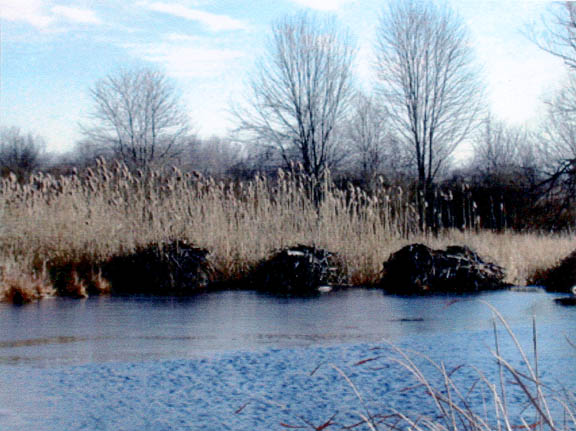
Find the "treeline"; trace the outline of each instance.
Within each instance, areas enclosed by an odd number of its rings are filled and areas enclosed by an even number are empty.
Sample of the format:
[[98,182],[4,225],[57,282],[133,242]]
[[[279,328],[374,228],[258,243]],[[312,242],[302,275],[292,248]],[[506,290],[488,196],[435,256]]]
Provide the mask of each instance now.
[[[195,139],[189,148],[165,166],[167,178],[173,176],[171,168],[176,167],[182,172],[215,179],[226,183],[247,181],[259,176],[266,176],[273,185],[283,170],[302,176],[308,185],[307,194],[314,200],[314,187],[322,188],[324,181],[348,194],[352,200],[359,191],[370,197],[395,201],[395,205],[390,205],[392,214],[397,213],[398,217],[406,217],[408,212],[412,214],[402,233],[407,237],[420,231],[438,232],[444,229],[476,230],[480,229],[555,232],[574,229],[575,214],[571,199],[575,196],[562,184],[553,184],[553,179],[540,170],[519,165],[507,165],[503,170],[488,171],[472,164],[460,169],[453,169],[426,191],[422,191],[411,174],[400,170],[376,170],[368,176],[361,165],[351,161],[318,181],[307,175],[301,164],[292,164],[287,167],[280,163],[272,163],[264,156],[257,157],[246,151],[240,143],[219,138],[205,140]],[[21,136],[17,143],[25,143],[25,147],[9,152],[3,146],[0,155],[3,177],[14,176],[19,182],[27,183],[32,174],[41,170],[56,177],[80,174],[97,166],[100,159],[122,162],[111,155],[105,157],[100,153],[89,155],[74,151],[68,154],[52,155],[42,151],[42,140],[35,136],[17,134],[15,129],[10,129],[11,136]],[[426,210],[418,215],[419,202]],[[419,217],[421,222],[419,227],[412,222]]]
[[[69,154],[48,155],[42,138],[16,128],[3,128],[0,135],[0,169],[3,176],[15,175],[21,182],[40,169],[62,176],[94,165],[98,159],[123,162],[129,169],[144,172],[170,166],[232,181],[252,178],[255,174],[274,177],[279,169],[297,170],[319,185],[329,176],[342,190],[359,188],[374,197],[380,188],[395,189],[414,207],[421,231],[436,231],[446,228],[472,229],[559,230],[574,229],[574,200],[576,196],[576,76],[571,75],[576,63],[572,32],[576,24],[576,7],[573,2],[556,3],[547,19],[548,33],[533,39],[539,47],[565,60],[569,77],[560,89],[546,98],[547,114],[539,124],[518,128],[494,119],[486,106],[480,69],[475,61],[466,24],[449,8],[425,1],[391,0],[382,11],[373,46],[374,68],[369,91],[361,91],[355,81],[356,47],[349,31],[341,27],[334,19],[307,13],[284,17],[272,25],[265,54],[260,58],[247,86],[246,99],[233,108],[237,127],[226,137],[198,138],[177,89],[164,73],[154,69],[121,70],[98,81],[90,90],[92,114],[81,123],[82,139]],[[471,156],[463,161],[457,149],[470,149]],[[317,201],[322,198],[320,185],[311,198]]]

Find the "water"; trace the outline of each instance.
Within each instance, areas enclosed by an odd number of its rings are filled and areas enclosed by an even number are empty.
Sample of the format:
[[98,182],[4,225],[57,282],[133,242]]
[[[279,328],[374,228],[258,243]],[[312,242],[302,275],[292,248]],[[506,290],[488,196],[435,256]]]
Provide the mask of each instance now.
[[195,357],[222,350],[250,350],[271,347],[305,347],[330,344],[372,342],[384,339],[395,341],[407,336],[425,336],[491,328],[494,316],[485,301],[500,310],[513,328],[532,326],[532,316],[537,320],[542,344],[557,338],[559,334],[547,334],[547,327],[561,325],[567,335],[576,333],[576,309],[555,305],[552,295],[541,292],[493,292],[470,296],[401,297],[384,295],[380,290],[355,289],[335,292],[314,298],[284,298],[249,292],[221,292],[183,299],[147,297],[103,297],[84,300],[50,299],[22,307],[0,304],[0,366],[26,366],[45,367],[95,362],[130,361]]
[[[464,361],[479,367],[491,363],[489,351],[494,345],[492,330],[494,316],[485,301],[500,310],[525,346],[531,347],[532,319],[536,319],[539,351],[545,375],[551,380],[576,381],[576,351],[565,338],[576,339],[576,308],[555,305],[553,295],[542,292],[492,292],[470,296],[401,297],[384,295],[380,290],[355,289],[334,292],[314,298],[282,298],[250,292],[221,292],[184,299],[144,297],[106,297],[83,300],[51,299],[21,307],[0,304],[0,429],[16,430],[101,429],[144,429],[154,423],[154,429],[197,429],[179,427],[174,422],[178,416],[188,417],[198,414],[197,408],[178,406],[172,401],[147,419],[142,414],[143,406],[182,389],[182,379],[188,379],[193,366],[195,379],[203,384],[185,393],[190,397],[213,397],[219,390],[214,378],[225,367],[230,380],[217,403],[223,406],[251,382],[249,375],[262,382],[262,391],[286,396],[286,388],[273,386],[299,362],[294,355],[308,355],[310,363],[332,360],[334,355],[345,363],[365,356],[373,344],[385,340],[424,352],[439,361]],[[139,383],[128,397],[123,393],[125,384],[115,380],[119,376]],[[230,414],[231,429],[241,429],[250,420]],[[517,362],[518,356],[511,343],[502,337],[502,349]],[[131,428],[122,421],[138,410],[139,426]],[[94,410],[108,412],[92,424]],[[151,377],[165,376],[153,385]],[[180,380],[169,380],[174,374],[182,376]],[[160,426],[154,421],[161,420],[168,425]],[[224,421],[220,411],[215,416]]]
[[550,295],[542,292],[495,292],[472,296],[401,297],[385,295],[379,290],[356,289],[336,292],[313,298],[284,298],[258,294],[254,292],[221,292],[184,299],[145,297],[119,298],[105,297],[82,300],[52,299],[21,307],[0,304],[0,365],[44,367],[95,362],[145,360],[195,357],[213,351],[259,349],[269,347],[306,347],[316,345],[378,341],[382,339],[396,340],[408,335],[442,334],[490,328],[493,317],[491,311],[482,301],[489,302],[503,313],[513,327],[530,326],[532,315],[537,320],[543,342],[547,340],[546,328],[551,324],[561,324],[569,335],[576,322],[576,309],[557,306]]

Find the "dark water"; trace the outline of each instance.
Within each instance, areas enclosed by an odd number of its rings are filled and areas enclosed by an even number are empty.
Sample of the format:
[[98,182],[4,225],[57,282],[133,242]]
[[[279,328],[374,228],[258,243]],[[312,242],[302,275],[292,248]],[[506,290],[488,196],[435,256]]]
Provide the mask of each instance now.
[[[314,298],[281,298],[249,292],[221,292],[185,299],[143,297],[123,298],[102,297],[85,300],[52,299],[21,307],[0,304],[0,366],[25,366],[44,367],[95,362],[132,361],[197,357],[214,351],[260,349],[270,347],[302,347],[331,344],[373,342],[384,339],[396,341],[406,336],[438,335],[491,328],[494,316],[484,300],[500,310],[513,328],[531,327],[533,316],[537,323],[541,348],[576,333],[576,307],[562,307],[554,303],[552,295],[541,292],[494,292],[472,296],[401,297],[384,295],[381,291],[357,289],[335,292]],[[554,328],[552,333],[547,332],[550,327]]]

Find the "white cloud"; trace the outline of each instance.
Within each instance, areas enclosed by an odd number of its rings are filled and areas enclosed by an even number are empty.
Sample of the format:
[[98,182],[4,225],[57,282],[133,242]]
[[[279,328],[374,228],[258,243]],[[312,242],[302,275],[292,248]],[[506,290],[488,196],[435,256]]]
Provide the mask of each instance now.
[[53,23],[53,18],[45,13],[45,1],[41,0],[0,0],[0,18],[10,21],[18,21],[25,22],[39,29],[45,29]]
[[51,1],[47,0],[0,0],[0,15],[4,20],[13,21],[24,22],[40,30],[53,30],[60,20],[76,23],[83,24],[101,24],[102,22],[92,10],[68,6],[56,5],[51,7]]
[[193,35],[178,33],[170,33],[165,36],[166,40],[174,42],[198,42],[202,41],[202,37]]
[[96,24],[94,25],[102,24],[102,22],[94,12],[90,10],[86,9],[79,8],[66,6],[56,6],[52,8],[52,12],[56,15],[63,18],[68,21],[76,23],[85,24]]
[[190,8],[183,5],[159,2],[152,3],[144,3],[143,6],[152,11],[158,12],[201,23],[213,31],[238,30],[244,30],[248,29],[248,25],[242,21],[233,18],[225,15],[215,14]]
[[355,0],[292,0],[296,3],[301,6],[306,7],[313,9],[327,11],[335,11],[341,8],[345,3],[350,3]]
[[213,78],[228,71],[233,64],[245,56],[244,52],[238,50],[193,46],[189,44],[172,43],[168,42],[164,43],[163,42],[152,44],[127,44],[125,47],[144,60],[159,64],[166,68],[167,73],[176,77],[199,78]]

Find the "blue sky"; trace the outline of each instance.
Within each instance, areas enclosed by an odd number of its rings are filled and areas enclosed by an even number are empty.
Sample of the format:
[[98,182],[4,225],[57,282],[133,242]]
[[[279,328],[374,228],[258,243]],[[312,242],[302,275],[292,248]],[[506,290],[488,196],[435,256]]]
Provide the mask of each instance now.
[[[158,67],[174,79],[199,134],[205,136],[224,134],[233,124],[228,111],[230,104],[241,101],[244,85],[254,67],[254,62],[262,53],[271,22],[282,16],[305,8],[337,16],[356,38],[359,48],[356,65],[359,84],[369,90],[372,76],[370,67],[371,51],[377,19],[383,5],[383,0],[142,0],[0,0],[1,27],[0,88],[0,125],[16,126],[44,137],[50,150],[69,150],[81,137],[78,125],[90,112],[89,88],[99,79],[120,69],[151,64]],[[564,73],[561,62],[538,49],[521,34],[527,24],[539,19],[549,5],[542,1],[501,0],[497,1],[447,0],[469,26],[478,60],[484,69],[489,104],[496,116],[515,123],[526,122],[534,123],[542,113],[542,96],[556,86]]]

